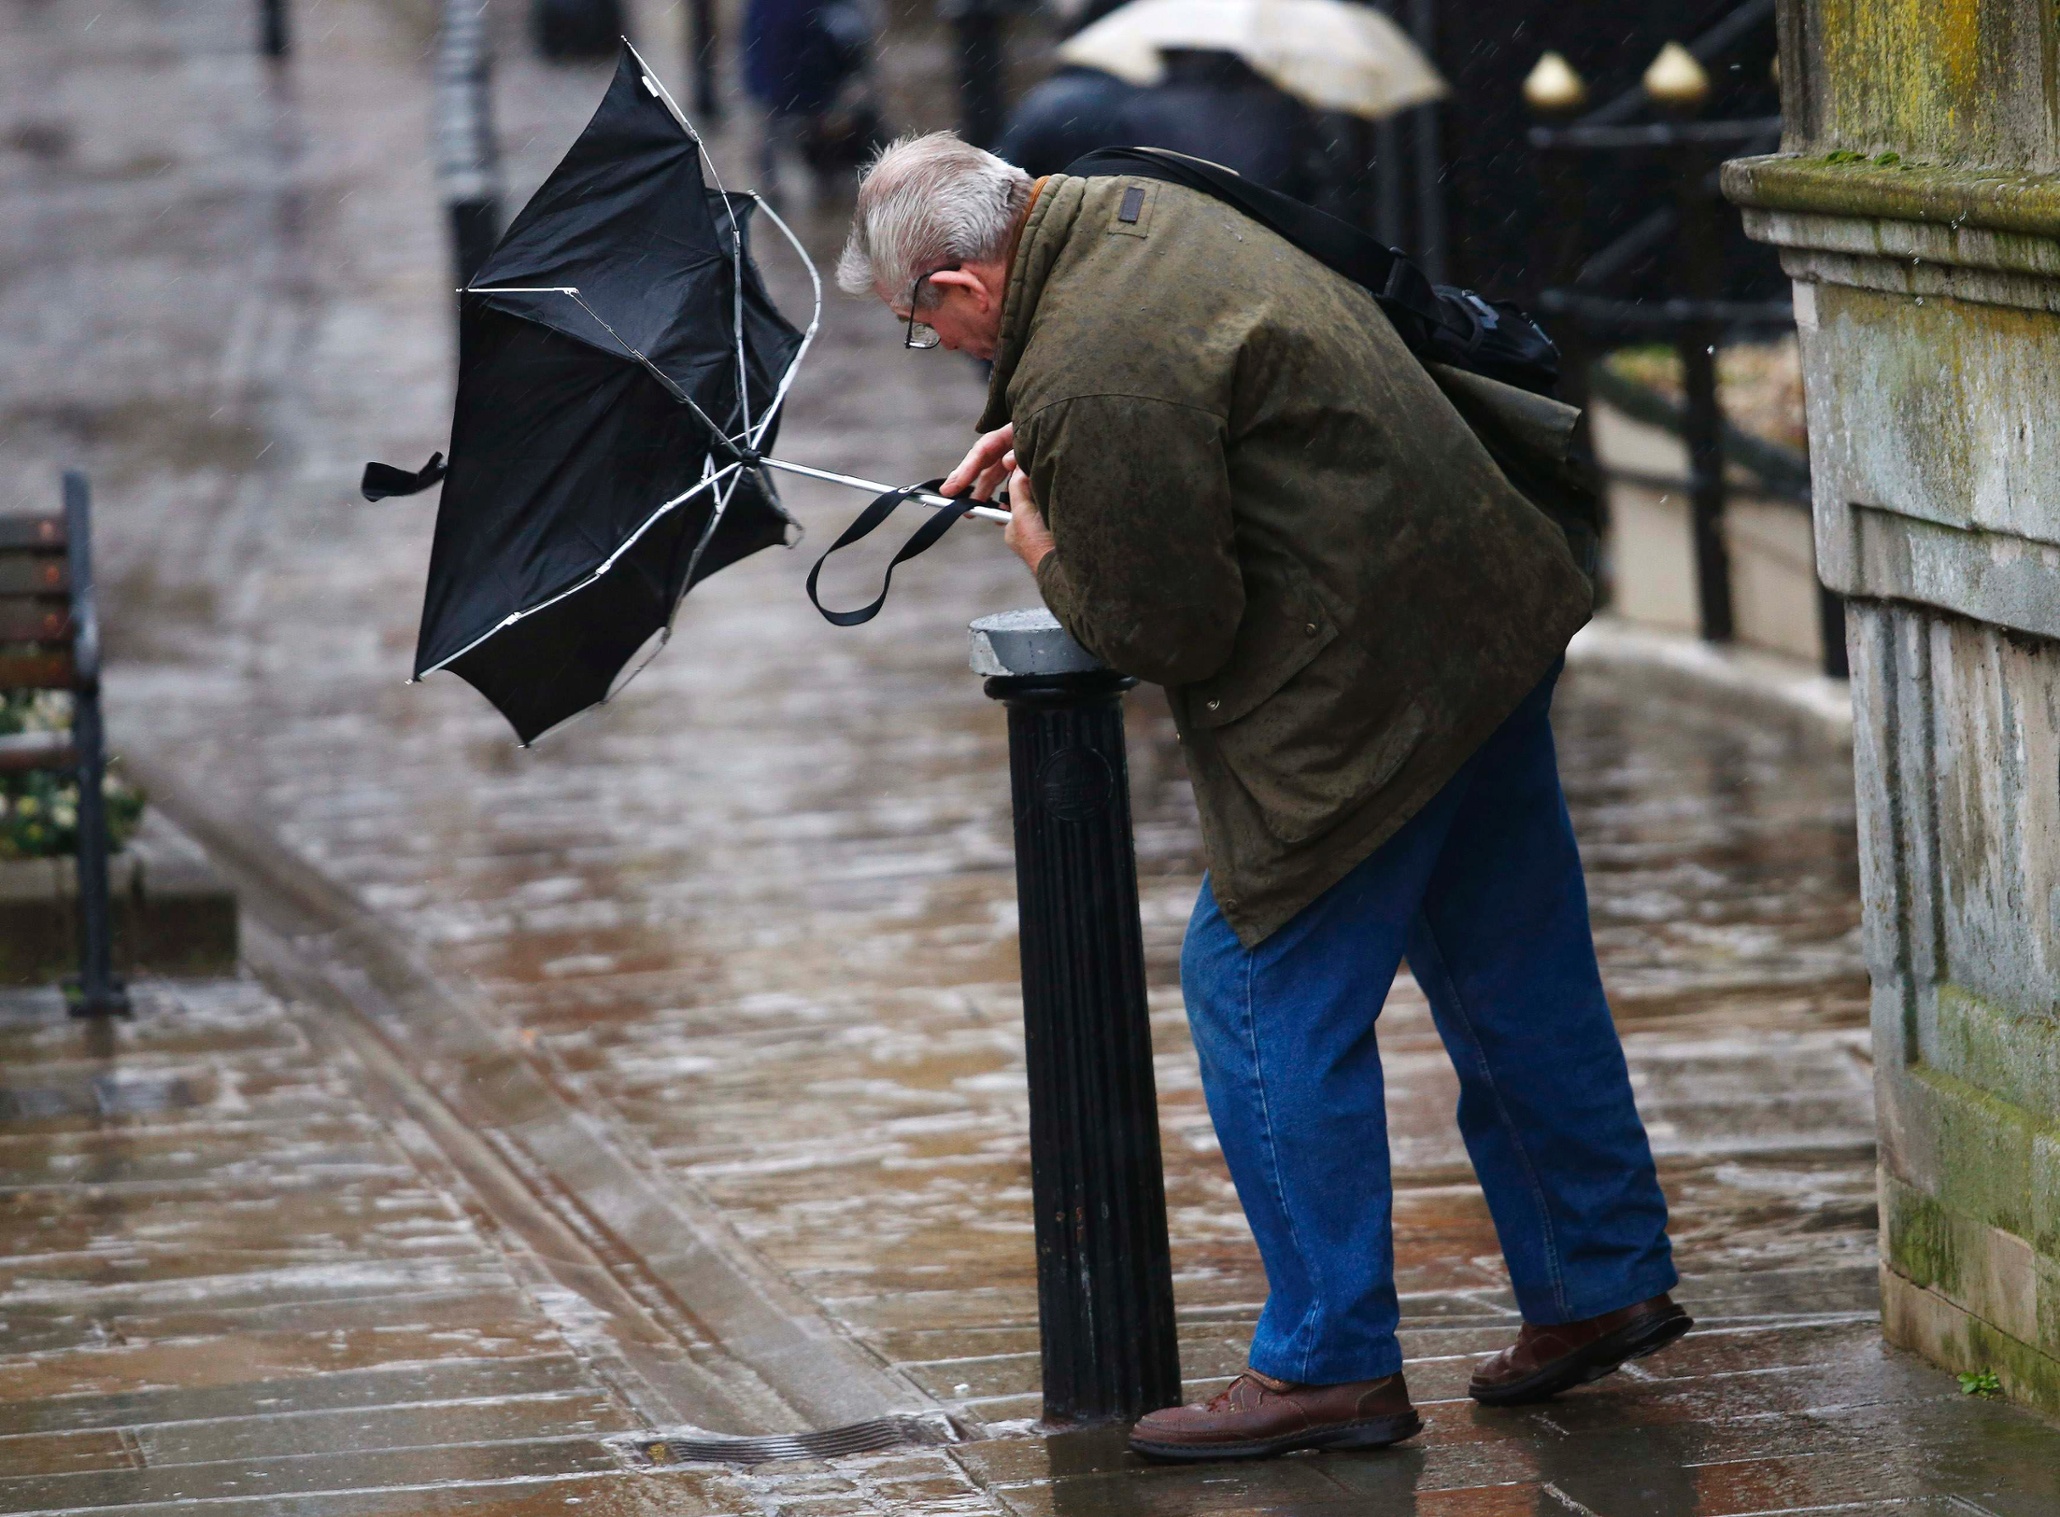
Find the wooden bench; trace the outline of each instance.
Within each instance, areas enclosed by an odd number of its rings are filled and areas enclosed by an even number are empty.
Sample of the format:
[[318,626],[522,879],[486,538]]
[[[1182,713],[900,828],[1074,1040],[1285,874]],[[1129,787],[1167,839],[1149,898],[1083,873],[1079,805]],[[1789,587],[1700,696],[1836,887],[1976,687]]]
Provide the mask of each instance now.
[[79,1017],[128,1013],[126,988],[113,974],[108,829],[104,798],[105,742],[99,693],[99,639],[91,570],[89,489],[84,474],[71,470],[64,475],[62,515],[0,514],[0,691],[67,689],[74,699],[70,732],[0,735],[0,775],[52,770],[73,775],[78,785],[77,897],[80,934],[80,974],[66,985],[71,1012]]

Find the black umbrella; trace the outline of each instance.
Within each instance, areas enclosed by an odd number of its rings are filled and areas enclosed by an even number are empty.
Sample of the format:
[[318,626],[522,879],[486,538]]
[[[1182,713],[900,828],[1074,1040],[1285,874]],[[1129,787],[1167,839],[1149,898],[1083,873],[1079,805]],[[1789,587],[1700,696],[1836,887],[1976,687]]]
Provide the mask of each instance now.
[[612,85],[584,132],[508,230],[461,298],[457,400],[447,476],[436,463],[413,477],[371,465],[365,493],[377,497],[444,481],[415,662],[415,678],[446,667],[475,686],[507,716],[523,743],[604,698],[637,653],[665,633],[684,593],[697,579],[788,537],[792,524],[763,475],[739,461],[772,440],[782,388],[808,341],[770,302],[749,255],[748,226],[756,201],[708,188],[699,143],[625,44]]
[[[707,186],[701,144],[669,95],[625,41],[613,82],[592,120],[461,295],[459,379],[449,459],[414,473],[368,464],[363,489],[372,500],[444,483],[415,662],[415,678],[447,668],[478,688],[509,720],[523,743],[610,696],[641,650],[657,651],[688,588],[749,554],[799,535],[763,470],[769,465],[914,499],[918,493],[768,459],[782,399],[816,326],[801,333],[772,304],[750,255],[749,225],[760,200]],[[791,231],[766,211],[804,259]]]

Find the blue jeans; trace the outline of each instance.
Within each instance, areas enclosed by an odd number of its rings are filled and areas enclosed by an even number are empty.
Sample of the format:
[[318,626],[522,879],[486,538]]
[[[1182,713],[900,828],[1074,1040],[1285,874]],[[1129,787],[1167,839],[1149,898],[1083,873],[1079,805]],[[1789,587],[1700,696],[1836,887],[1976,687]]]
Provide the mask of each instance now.
[[1182,950],[1182,981],[1210,1114],[1264,1263],[1271,1291],[1249,1352],[1252,1368],[1287,1381],[1327,1384],[1383,1377],[1401,1368],[1391,1229],[1392,1193],[1376,1020],[1405,953],[1461,1081],[1458,1124],[1487,1199],[1523,1317],[1540,1325],[1579,1320],[1648,1299],[1675,1285],[1664,1200],[1599,977],[1579,857],[1559,779],[1548,713],[1556,668],[1425,807],[1373,854],[1255,949],[1245,949],[1221,915],[1205,879]]

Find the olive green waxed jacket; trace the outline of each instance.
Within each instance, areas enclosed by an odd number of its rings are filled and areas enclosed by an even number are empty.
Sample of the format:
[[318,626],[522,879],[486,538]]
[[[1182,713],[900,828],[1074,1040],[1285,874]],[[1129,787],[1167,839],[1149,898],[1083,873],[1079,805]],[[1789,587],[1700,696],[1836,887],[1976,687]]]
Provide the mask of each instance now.
[[1016,447],[1057,544],[1037,573],[1047,605],[1078,640],[1115,669],[1166,686],[1189,764],[1216,901],[1243,943],[1255,946],[1348,872],[1426,803],[1550,668],[1591,610],[1591,592],[1559,529],[1506,480],[1465,421],[1363,290],[1214,199],[1166,182],[1051,177],[1036,198],[1012,259],[984,429],[1014,421]]

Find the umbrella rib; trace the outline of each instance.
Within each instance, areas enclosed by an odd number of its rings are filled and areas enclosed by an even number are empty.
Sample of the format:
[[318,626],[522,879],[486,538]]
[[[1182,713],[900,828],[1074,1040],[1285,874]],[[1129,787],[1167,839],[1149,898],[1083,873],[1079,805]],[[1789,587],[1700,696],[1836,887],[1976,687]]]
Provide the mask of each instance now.
[[[899,488],[859,477],[762,456],[760,462],[763,466],[879,494],[895,493]],[[917,503],[936,509],[959,506],[963,500],[927,491],[911,491],[908,498]],[[999,523],[1006,523],[1010,519],[1008,511],[993,506],[979,505],[971,508],[967,514]]]
[[732,228],[732,247],[733,331],[738,373],[738,407],[744,438],[750,438],[753,432],[749,400],[749,374],[744,346],[743,321],[743,232],[717,166],[698,136],[687,129],[721,197]]
[[[709,519],[697,541],[683,577],[679,600],[674,603],[673,614],[677,615],[677,610],[692,587],[698,567],[724,516],[736,489],[741,483],[743,476],[741,468],[725,490],[718,491]],[[669,615],[667,626],[668,635],[672,619]],[[791,524],[793,519],[789,516],[787,520]]]
[[[732,240],[733,331],[738,372],[738,410],[743,430],[727,440],[755,451],[776,417],[820,326],[824,298],[819,272],[803,244],[784,220],[755,192],[751,198],[782,234],[799,258],[812,283],[812,309],[809,324],[768,405],[754,423],[750,410],[748,365],[743,341],[743,231],[717,164],[668,89],[633,46],[624,40],[642,70],[646,86],[660,100],[696,147],[722,200],[731,224]],[[684,582],[688,588],[742,478],[741,471],[718,494],[714,508],[690,558]],[[777,465],[795,471],[883,492],[887,488],[798,466]],[[983,507],[973,514],[1000,515]]]
[[[696,148],[714,181],[732,225],[733,327],[738,373],[739,410],[743,423],[742,437],[748,439],[753,435],[748,396],[748,371],[743,339],[742,264],[743,234],[718,169],[703,142],[670,92],[626,36],[622,41],[640,68],[645,85],[666,108]],[[724,435],[726,441],[736,442]]]
[[703,479],[682,493],[664,502],[593,570],[578,582],[536,604],[510,613],[482,635],[439,661],[418,671],[408,683],[419,683],[424,676],[442,669],[480,646],[496,634],[590,586],[601,578],[663,516],[711,486],[738,472],[742,466],[733,462]]
[[780,216],[757,194],[753,198],[791,245],[810,277],[813,291],[813,308],[811,318],[802,340],[756,430],[749,438],[749,445],[755,450],[780,409],[802,362],[819,331],[823,306],[823,292],[819,272],[804,246]]
[[742,231],[715,162],[670,92],[634,46],[624,39],[648,86],[697,148],[723,199],[732,227],[733,321],[739,376],[740,410],[744,429],[733,437],[717,425],[690,396],[644,354],[629,344],[594,310],[577,287],[468,287],[467,293],[557,293],[573,299],[627,353],[657,379],[677,401],[688,406],[707,429],[733,448],[740,443],[754,451],[775,418],[820,328],[824,297],[818,268],[795,232],[760,195],[750,197],[788,241],[811,280],[812,306],[810,322],[765,411],[754,423],[749,411],[748,378],[742,331]]
[[681,108],[657,75],[628,38],[624,36],[620,39],[640,67],[645,84],[667,109],[697,147],[702,147],[701,140]]
[[616,342],[619,347],[658,381],[676,401],[688,408],[724,450],[734,455],[737,451],[736,442],[706,414],[690,394],[667,375],[646,355],[626,341],[585,299],[578,287],[467,287],[463,293],[480,294],[545,293],[565,295],[571,299]]

